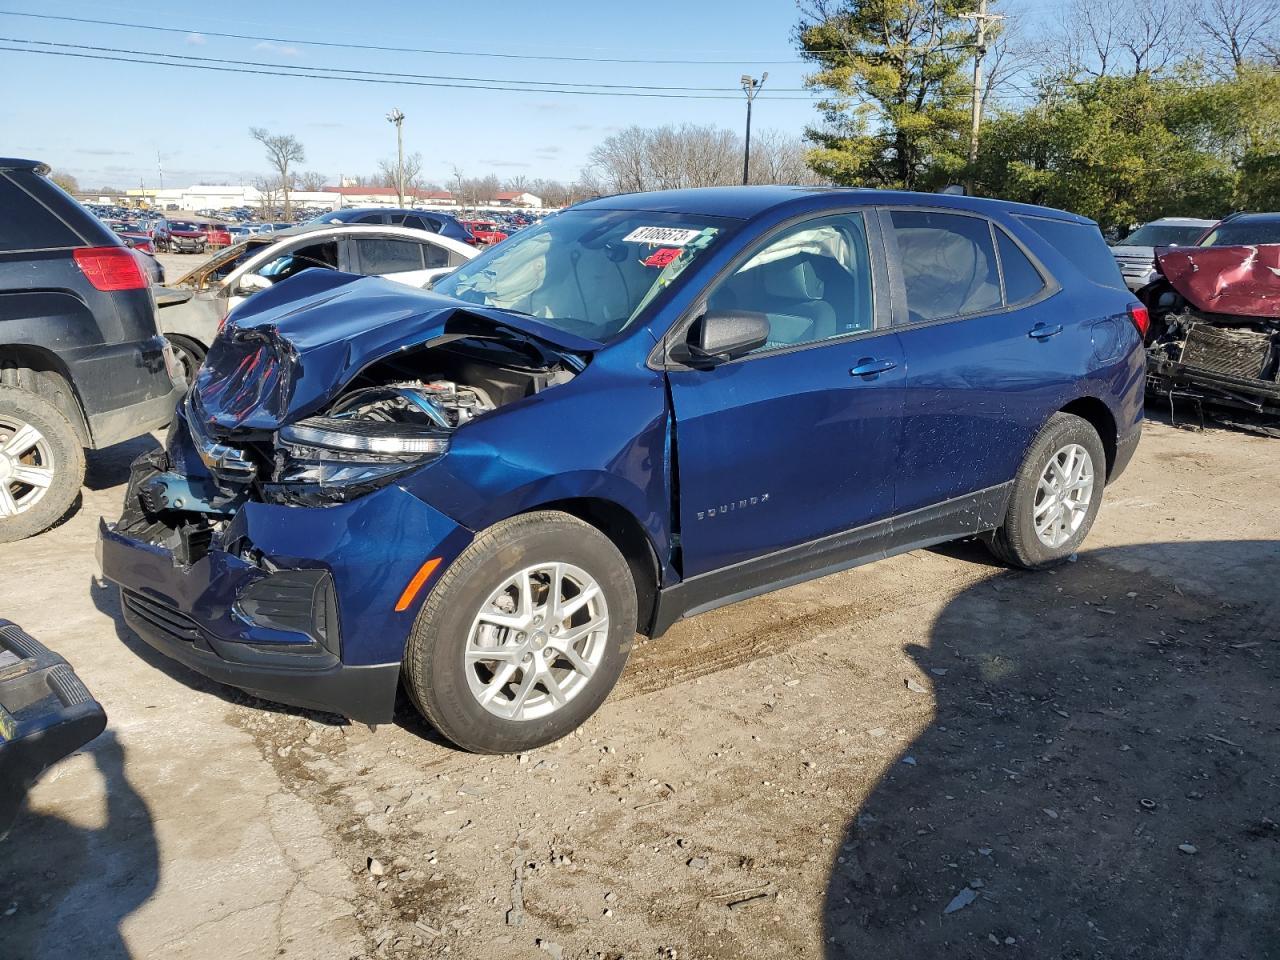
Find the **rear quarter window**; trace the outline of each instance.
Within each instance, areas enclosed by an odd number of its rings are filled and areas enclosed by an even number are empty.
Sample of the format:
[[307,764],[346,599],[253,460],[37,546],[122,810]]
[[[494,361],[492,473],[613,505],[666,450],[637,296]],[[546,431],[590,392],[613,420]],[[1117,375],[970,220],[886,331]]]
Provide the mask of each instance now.
[[68,247],[82,245],[82,239],[47,207],[33,196],[49,185],[37,174],[26,171],[12,171],[0,175],[0,250],[6,251]]
[[1049,243],[1086,277],[1095,283],[1127,292],[1127,288],[1115,259],[1096,225],[1042,217],[1018,216],[1018,220],[1029,227]]

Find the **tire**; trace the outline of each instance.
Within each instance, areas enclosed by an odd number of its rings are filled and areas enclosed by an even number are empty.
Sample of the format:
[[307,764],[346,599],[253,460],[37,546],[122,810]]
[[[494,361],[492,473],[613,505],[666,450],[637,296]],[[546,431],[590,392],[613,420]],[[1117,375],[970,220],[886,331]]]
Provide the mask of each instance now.
[[[603,703],[621,674],[634,640],[637,615],[636,590],[627,563],[615,545],[592,526],[561,512],[541,511],[506,519],[484,531],[447,569],[421,609],[407,645],[403,671],[407,693],[425,718],[442,734],[462,749],[480,753],[507,753],[530,750],[558,740],[580,726]],[[540,609],[536,583],[529,591],[529,607],[514,588],[491,605],[508,581],[535,581],[547,574],[538,567],[556,562],[564,573],[558,594],[565,606],[573,605],[576,578],[591,579],[600,591],[563,621],[571,630],[590,631],[570,644],[578,660],[594,667],[588,676],[556,651],[558,626],[548,617],[537,626],[530,620]],[[511,621],[528,621],[528,632],[479,622],[483,611]],[[565,702],[557,705],[543,679],[545,666]],[[502,650],[502,658],[487,663],[475,658],[490,650]],[[522,717],[499,715],[513,710],[523,688]],[[481,695],[491,695],[491,707],[481,704]],[[509,681],[496,687],[500,670]],[[512,609],[504,614],[504,597]]]
[[[1004,523],[984,539],[995,557],[1009,565],[1029,569],[1042,569],[1060,564],[1075,554],[1088,534],[1100,507],[1105,484],[1106,456],[1102,441],[1093,426],[1081,418],[1067,413],[1056,413],[1049,419],[1032,444],[1015,478]],[[1086,504],[1078,492],[1067,491],[1068,501],[1063,503],[1050,489],[1041,489],[1041,479],[1050,473],[1050,459],[1057,460],[1058,468],[1050,482],[1061,484],[1063,474],[1071,471],[1079,459],[1072,460],[1069,451],[1081,451],[1088,455],[1086,467],[1092,479]],[[1037,531],[1036,519],[1050,528],[1042,533]],[[1083,470],[1077,479],[1083,482]]]
[[[64,516],[77,498],[85,476],[84,452],[74,426],[56,407],[42,396],[20,388],[0,386],[0,458],[0,543],[17,541],[43,532]],[[47,486],[25,483],[14,477],[18,470],[23,475],[49,480]],[[31,440],[33,429],[37,439]]]
[[206,356],[207,350],[196,341],[181,335],[166,336],[182,369],[188,386],[194,383],[194,376]]

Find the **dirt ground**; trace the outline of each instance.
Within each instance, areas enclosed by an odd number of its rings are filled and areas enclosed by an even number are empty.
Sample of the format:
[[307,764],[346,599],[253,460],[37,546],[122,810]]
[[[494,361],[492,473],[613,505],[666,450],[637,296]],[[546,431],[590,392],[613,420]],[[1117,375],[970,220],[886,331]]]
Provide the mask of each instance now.
[[151,653],[122,626],[115,594],[94,579],[93,542],[98,517],[118,514],[128,460],[153,442],[146,438],[93,457],[90,485],[78,514],[41,539],[0,547],[0,612],[67,656],[110,714],[108,734],[45,776],[0,852],[0,957],[19,958],[527,957],[600,958],[1280,958],[1280,440],[1150,423],[1133,466],[1107,494],[1091,538],[1075,562],[1041,575],[1003,570],[972,542],[916,552],[704,615],[638,646],[616,693],[578,735],[524,757],[479,758],[450,749],[405,707],[396,724],[372,729],[266,704],[209,682]]

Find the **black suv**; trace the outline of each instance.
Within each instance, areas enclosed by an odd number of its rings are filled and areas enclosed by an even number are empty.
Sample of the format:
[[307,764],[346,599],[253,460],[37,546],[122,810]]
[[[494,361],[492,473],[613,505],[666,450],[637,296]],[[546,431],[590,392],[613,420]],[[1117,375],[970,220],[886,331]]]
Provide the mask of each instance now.
[[103,448],[163,426],[170,421],[183,384],[169,346],[157,332],[151,287],[136,257],[110,229],[47,178],[48,167],[30,160],[0,158],[0,542],[14,541],[43,531],[66,513],[75,500],[84,477],[84,448]]

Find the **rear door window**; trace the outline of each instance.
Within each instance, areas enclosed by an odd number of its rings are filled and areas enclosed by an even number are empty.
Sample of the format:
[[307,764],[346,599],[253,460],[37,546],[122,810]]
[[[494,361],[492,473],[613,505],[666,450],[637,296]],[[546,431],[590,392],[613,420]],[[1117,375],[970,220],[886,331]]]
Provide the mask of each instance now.
[[440,245],[423,243],[421,246],[426,268],[431,269],[438,269],[458,265],[450,256],[450,252]]
[[[74,231],[19,184],[23,179],[37,179],[39,175],[23,171],[0,175],[0,251],[55,248],[81,245],[82,241]],[[32,182],[31,186],[38,188],[41,184]]]
[[385,238],[357,238],[356,242],[361,272],[367,275],[378,275],[419,270],[423,269],[423,247],[417,241]]
[[921,210],[891,210],[890,216],[905,292],[909,323],[915,323],[987,312],[1003,307],[997,259],[988,221],[980,217]]
[[1031,228],[1051,245],[1086,277],[1095,283],[1127,292],[1127,288],[1111,249],[1107,246],[1096,224],[1075,222],[1044,217],[1018,216],[1019,220]]

